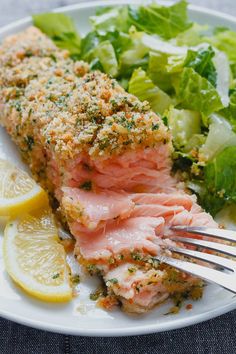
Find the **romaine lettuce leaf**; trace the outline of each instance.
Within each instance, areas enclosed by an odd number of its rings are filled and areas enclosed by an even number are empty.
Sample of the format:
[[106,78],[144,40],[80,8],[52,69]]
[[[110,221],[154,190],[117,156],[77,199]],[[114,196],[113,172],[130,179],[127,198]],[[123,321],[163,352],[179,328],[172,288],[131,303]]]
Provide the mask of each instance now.
[[93,32],[89,32],[81,41],[81,58],[84,60],[89,62],[94,58],[93,53],[94,53],[94,49],[98,46],[101,41],[100,37],[99,36],[96,31],[91,31]]
[[106,34],[104,35],[100,35],[95,31],[91,31],[93,32],[90,32],[82,39],[81,44],[81,57],[83,60],[90,61],[94,56],[93,54],[100,42],[109,41],[112,45],[115,50],[117,57],[132,45],[132,40],[129,35],[125,33],[116,31],[110,32],[106,32]]
[[[227,106],[229,102],[228,92],[230,84],[230,71],[229,62],[225,54],[210,46],[203,44],[189,49],[186,47],[180,47],[171,43],[143,33],[142,38],[143,43],[149,50],[149,59],[148,74],[151,78],[153,82],[165,91],[170,92],[173,86],[174,86],[178,92],[178,78],[175,74],[182,72],[184,67],[193,68],[195,72],[207,80],[212,86],[216,88],[216,96],[219,96],[223,107],[217,107],[216,110]],[[215,110],[213,106],[212,112]],[[183,107],[186,108],[193,108],[191,107]]]
[[129,6],[129,13],[130,21],[135,25],[138,30],[143,31],[147,33],[160,35],[163,39],[169,39],[177,36],[180,32],[184,31],[189,28],[192,24],[188,22],[187,9],[187,2],[184,0],[182,0],[177,3],[169,7],[165,6],[161,6],[155,3],[149,5],[143,6],[136,8]]
[[124,76],[125,77],[130,77],[134,69],[140,67],[145,70],[147,68],[149,59],[148,56],[149,52],[149,48],[144,44],[142,39],[143,37],[143,33],[141,32],[137,32],[134,28],[130,28],[129,35],[130,41],[125,50],[121,53],[119,57],[120,71],[120,75]]
[[171,107],[167,115],[168,123],[172,134],[175,147],[180,150],[184,148],[192,137],[196,134],[201,134],[201,116],[198,112],[186,110],[179,110]]
[[184,48],[177,47],[170,43],[143,33],[142,42],[149,50],[148,74],[154,83],[163,90],[168,92],[173,89],[172,78],[175,74],[180,72],[183,70],[183,66],[187,50]]
[[90,17],[90,21],[93,28],[99,35],[105,35],[107,31],[108,32],[112,32],[117,31],[127,32],[128,31],[130,26],[127,6],[124,6],[120,7],[107,7],[102,11],[98,11],[96,15]]
[[220,97],[222,104],[225,108],[229,103],[229,97],[228,93],[230,85],[230,69],[229,62],[227,58],[226,54],[216,49],[217,48],[208,47],[204,44],[201,45],[189,50],[184,65],[187,67],[191,67],[198,73],[203,77],[205,77],[216,89]]
[[236,202],[236,146],[231,146],[225,148],[221,151],[217,153],[213,159],[206,164],[203,171],[203,178],[201,179],[189,181],[187,183],[188,188],[194,191],[198,196],[199,202],[206,211],[211,213],[213,217],[222,209],[226,206]]
[[52,39],[58,47],[62,49],[66,49],[70,52],[71,56],[78,57],[80,53],[80,41],[81,43],[80,37],[73,22],[71,18],[61,13],[43,13],[41,14],[33,15],[33,21],[34,25],[38,27],[38,28]]
[[198,151],[205,143],[207,137],[203,134],[193,134],[191,138],[190,138],[185,146],[184,145],[183,152],[187,153],[191,153],[193,150]]
[[214,65],[212,59],[215,55],[215,53],[211,46],[207,47],[209,48],[201,48],[197,51],[190,49],[188,51],[187,56],[185,60],[184,65],[186,67],[192,68],[203,77],[204,77],[216,88],[217,73]]
[[182,59],[182,56],[169,56],[163,53],[151,51],[149,54],[148,70],[148,74],[152,81],[160,88],[165,91],[171,91],[173,87],[172,82],[172,76],[174,73],[182,70],[183,66],[184,59]]
[[224,108],[220,113],[230,122],[235,132],[236,128],[236,89],[232,89],[234,90],[230,90],[230,101],[228,107]]
[[232,130],[231,125],[222,117],[218,115],[214,114],[210,117],[212,122],[209,127],[209,132],[206,139],[205,144],[200,148],[199,153],[199,159],[202,161],[207,161],[211,160],[226,147],[231,146],[236,146],[236,134]]
[[221,101],[224,107],[227,107],[229,104],[229,92],[231,77],[229,61],[225,53],[215,49],[215,55],[212,60],[216,70],[216,88],[221,98]]
[[211,192],[209,192],[208,187],[204,181],[202,180],[192,180],[187,183],[187,187],[195,193],[197,194],[198,198],[198,203],[202,206],[205,211],[210,213],[213,217],[223,208],[225,207],[226,201],[218,195]]
[[202,113],[207,116],[214,112],[218,111],[223,107],[220,96],[217,91],[207,79],[201,76],[192,68],[184,68],[184,69],[179,78],[179,85],[175,85],[177,92],[178,99],[179,99],[183,108],[201,112]]
[[128,33],[126,33],[119,31],[115,31],[111,32],[107,32],[105,36],[101,36],[101,41],[107,40],[110,41],[113,46],[115,50],[117,55],[120,55],[132,45],[132,39]]
[[168,55],[186,55],[187,53],[187,49],[189,48],[182,46],[184,47],[177,46],[169,41],[166,41],[159,38],[155,36],[150,35],[143,32],[137,32],[140,33],[140,37],[144,46],[151,51],[153,51],[161,53]]
[[223,29],[220,31],[216,31],[215,35],[211,37],[205,37],[204,40],[207,41],[213,45],[213,46],[226,53],[230,61],[236,62],[236,50],[235,52],[236,44],[236,32],[227,29]]
[[112,45],[109,41],[104,41],[99,44],[95,50],[94,53],[95,58],[98,58],[103,68],[103,71],[109,75],[113,76],[111,77],[116,77],[118,73],[118,64],[116,56],[115,51]]
[[212,211],[213,209],[214,214],[221,209],[222,209],[225,203],[236,202],[236,146],[232,146],[224,148],[224,150],[217,154],[213,160],[207,164],[204,170],[204,183],[206,192],[203,194],[202,199],[204,204],[208,211]]
[[197,23],[193,23],[192,27],[183,32],[179,33],[177,37],[175,39],[175,44],[178,46],[189,46],[189,47],[198,45],[204,41],[203,38],[209,28],[208,25],[201,25]]
[[171,98],[164,92],[156,86],[155,86],[151,80],[147,75],[145,71],[139,68],[134,71],[130,80],[128,89],[129,93],[133,94],[138,97],[142,101],[147,100],[150,104],[150,105],[154,112],[162,114],[172,103]]

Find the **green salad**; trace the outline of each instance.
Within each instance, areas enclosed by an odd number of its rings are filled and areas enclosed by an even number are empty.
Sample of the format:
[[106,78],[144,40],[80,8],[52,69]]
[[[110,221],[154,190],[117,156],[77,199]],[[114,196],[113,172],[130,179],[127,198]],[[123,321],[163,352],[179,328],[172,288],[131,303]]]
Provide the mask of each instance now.
[[90,63],[91,70],[100,70],[115,78],[129,92],[137,96],[141,101],[147,100],[154,111],[159,114],[172,133],[174,146],[173,161],[173,170],[178,173],[187,186],[197,194],[201,205],[214,215],[226,205],[236,202],[236,32],[224,27],[213,28],[189,21],[187,10],[187,2],[183,0],[168,7],[159,5],[155,3],[145,6],[100,7],[94,16],[90,16],[91,30],[85,37],[81,38],[72,20],[63,14],[51,13],[41,14],[33,16],[34,24],[50,37],[58,47],[69,50],[71,57],[75,60],[83,60]]

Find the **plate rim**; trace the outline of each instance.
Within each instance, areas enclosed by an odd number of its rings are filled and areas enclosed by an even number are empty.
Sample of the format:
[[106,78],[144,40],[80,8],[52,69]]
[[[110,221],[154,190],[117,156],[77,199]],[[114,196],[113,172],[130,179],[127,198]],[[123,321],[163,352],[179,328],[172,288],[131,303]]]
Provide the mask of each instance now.
[[[54,324],[46,323],[40,320],[33,319],[11,313],[10,311],[0,310],[0,316],[4,318],[26,326],[41,330],[44,330],[56,333],[74,335],[100,337],[116,337],[140,335],[162,332],[191,326],[214,318],[224,314],[232,310],[236,309],[236,299],[230,303],[224,305],[219,308],[213,309],[201,314],[194,315],[163,324],[162,323],[162,328],[158,328],[158,322],[150,325],[145,324],[139,327],[131,326],[123,328],[99,329],[75,328],[73,329]],[[85,0],[82,2],[49,10],[51,12],[61,12],[63,13],[81,9],[110,5],[120,5],[127,4],[127,0],[114,0],[88,1]],[[236,25],[236,17],[219,11],[195,5],[189,4],[188,9],[196,13],[208,15],[231,22]],[[4,38],[4,34],[9,35],[6,33],[24,25],[29,25],[33,22],[31,16],[28,16],[8,24],[0,28],[0,34],[1,38]],[[139,4],[143,2],[139,0],[129,0],[129,3],[134,4]],[[158,3],[167,4],[167,5],[173,3],[173,1],[167,1],[159,0]]]

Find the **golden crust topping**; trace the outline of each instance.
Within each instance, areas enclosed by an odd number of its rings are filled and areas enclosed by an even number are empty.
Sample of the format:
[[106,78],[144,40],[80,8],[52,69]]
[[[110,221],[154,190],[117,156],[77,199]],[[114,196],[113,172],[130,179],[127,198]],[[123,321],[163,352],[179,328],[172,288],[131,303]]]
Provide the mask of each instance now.
[[0,76],[0,103],[4,104],[15,117],[14,126],[10,129],[15,129],[14,136],[23,152],[27,153],[27,149],[34,150],[34,142],[39,142],[55,155],[55,159],[61,162],[75,157],[81,152],[86,152],[92,158],[105,158],[139,148],[152,147],[159,142],[167,142],[169,138],[169,133],[159,117],[151,111],[147,102],[141,102],[135,97],[125,92],[115,80],[98,71],[88,73],[88,64],[81,62],[74,62],[69,58],[67,52],[57,49],[50,39],[43,35],[39,30],[32,27],[21,33],[6,40],[0,50],[1,63]]

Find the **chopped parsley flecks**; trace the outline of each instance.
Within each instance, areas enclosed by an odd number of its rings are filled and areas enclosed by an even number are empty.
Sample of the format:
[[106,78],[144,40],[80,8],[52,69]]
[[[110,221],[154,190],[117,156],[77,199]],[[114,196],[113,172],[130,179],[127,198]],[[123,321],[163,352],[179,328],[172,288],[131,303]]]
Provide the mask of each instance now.
[[131,274],[136,272],[137,270],[137,268],[135,267],[129,267],[128,270],[129,274],[130,272]]
[[91,276],[96,274],[98,275],[100,274],[100,270],[95,266],[97,265],[91,264],[90,264],[86,266],[86,268],[88,272]]
[[84,190],[87,191],[91,191],[92,189],[92,182],[90,181],[86,181],[82,183],[79,187],[79,188]]
[[138,252],[131,252],[131,256],[133,259],[133,260],[137,261],[141,261],[143,259],[142,255]]
[[105,283],[108,284],[110,283],[111,284],[118,284],[118,279],[116,278],[112,278],[110,279]]
[[52,279],[56,279],[60,277],[60,275],[61,274],[57,273],[53,275],[52,278]]
[[168,126],[168,120],[166,116],[165,115],[162,119],[163,122],[165,126]]
[[152,123],[152,131],[158,130],[159,128],[159,124],[156,124]]
[[90,297],[90,300],[95,301],[99,300],[98,299],[107,295],[106,289],[105,288],[100,286],[101,287],[98,287],[95,291],[91,293],[89,297]]
[[35,143],[34,138],[31,136],[26,136],[25,141],[27,145],[29,151],[32,151],[32,149]]
[[57,62],[57,60],[56,56],[52,53],[51,55],[50,53],[50,58],[55,62]]
[[15,101],[12,105],[16,110],[17,112],[21,112],[22,111],[21,102],[17,100],[18,101]]
[[77,274],[76,274],[72,276],[71,279],[73,285],[75,286],[79,284],[80,282],[80,276]]

